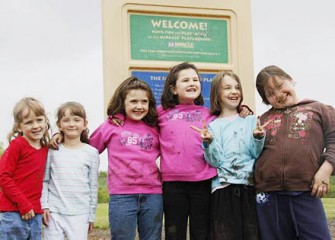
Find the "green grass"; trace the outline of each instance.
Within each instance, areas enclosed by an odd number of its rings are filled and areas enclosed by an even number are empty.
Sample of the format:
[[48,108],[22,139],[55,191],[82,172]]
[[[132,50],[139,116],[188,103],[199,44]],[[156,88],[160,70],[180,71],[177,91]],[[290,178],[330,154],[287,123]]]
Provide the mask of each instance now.
[[[97,211],[96,215],[95,228],[103,230],[105,230],[109,228],[108,211],[108,204],[102,203],[98,205]],[[335,219],[335,198],[324,198],[322,199],[326,213],[328,219],[334,221]]]
[[95,228],[103,230],[105,230],[109,228],[108,211],[108,204],[106,203],[99,203],[97,207],[96,216],[96,220],[94,224]]
[[323,202],[327,217],[330,220],[335,220],[335,198],[323,198],[322,200]]

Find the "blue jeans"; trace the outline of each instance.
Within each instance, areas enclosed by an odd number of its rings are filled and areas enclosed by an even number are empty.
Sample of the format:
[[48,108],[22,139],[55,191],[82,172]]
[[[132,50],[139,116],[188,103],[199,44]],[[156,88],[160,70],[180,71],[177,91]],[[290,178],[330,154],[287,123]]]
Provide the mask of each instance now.
[[17,212],[0,212],[0,239],[3,240],[42,240],[42,214],[37,214],[33,219],[26,221],[21,219],[21,215]]
[[136,226],[138,226],[139,240],[160,240],[162,231],[163,204],[162,195],[160,194],[121,194],[123,195],[115,194],[110,195],[109,208],[109,218],[111,235],[111,239],[116,240],[131,240],[135,239],[136,231]]

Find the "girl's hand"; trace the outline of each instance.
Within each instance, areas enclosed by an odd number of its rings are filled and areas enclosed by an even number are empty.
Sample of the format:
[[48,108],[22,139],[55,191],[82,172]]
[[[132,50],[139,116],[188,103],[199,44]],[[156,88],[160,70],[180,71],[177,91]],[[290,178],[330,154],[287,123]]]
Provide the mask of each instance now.
[[205,121],[203,119],[203,125],[202,129],[201,129],[197,127],[192,125],[191,128],[200,133],[201,135],[202,142],[203,141],[207,143],[211,143],[213,139],[213,135],[208,131],[208,128]]
[[63,138],[62,134],[58,132],[59,133],[55,133],[52,137],[49,144],[50,148],[55,149],[53,150],[58,150],[58,144],[62,142]]
[[314,196],[318,198],[322,198],[323,197],[329,192],[330,188],[329,181],[330,176],[333,170],[333,168],[331,164],[327,161],[324,161],[324,162],[316,173],[313,179],[311,186],[312,192],[312,196]]
[[33,209],[32,208],[29,212],[23,215],[22,216],[22,220],[29,220],[35,217],[35,214]]
[[88,230],[88,234],[92,233],[94,228],[94,224],[95,223],[91,222],[89,224]]
[[108,116],[109,122],[110,123],[115,126],[119,127],[124,125],[124,120],[121,119],[117,117],[113,116]]
[[260,123],[260,117],[257,118],[256,127],[253,132],[253,136],[257,139],[261,139],[265,136],[266,132],[265,128],[271,121],[271,120],[262,125]]
[[49,220],[51,218],[50,214],[49,209],[43,209],[43,216],[42,221],[43,225],[48,226]]
[[254,114],[252,110],[247,106],[245,105],[241,105],[240,107],[240,111],[239,113],[240,117],[244,118],[248,116],[248,115],[252,115]]

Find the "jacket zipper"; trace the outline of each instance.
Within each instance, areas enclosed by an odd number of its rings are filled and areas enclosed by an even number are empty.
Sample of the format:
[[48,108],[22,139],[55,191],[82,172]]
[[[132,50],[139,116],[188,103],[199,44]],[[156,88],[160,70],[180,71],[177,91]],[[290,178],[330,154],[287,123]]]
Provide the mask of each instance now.
[[291,110],[288,109],[283,112],[283,117],[284,123],[283,123],[285,127],[285,132],[283,138],[284,136],[283,146],[282,155],[283,153],[282,170],[282,174],[281,178],[282,183],[282,187],[284,191],[287,191],[287,186],[285,180],[285,175],[286,161],[287,161],[286,157],[287,145],[286,136],[288,136],[288,132],[289,126],[288,121],[288,117],[291,111]]

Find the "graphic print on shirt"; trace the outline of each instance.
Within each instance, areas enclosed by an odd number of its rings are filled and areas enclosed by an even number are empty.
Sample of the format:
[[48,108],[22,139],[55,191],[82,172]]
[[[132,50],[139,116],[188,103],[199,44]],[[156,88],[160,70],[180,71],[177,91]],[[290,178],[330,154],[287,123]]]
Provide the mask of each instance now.
[[[311,123],[313,115],[313,112],[305,111],[307,110],[300,106],[285,111],[286,114],[288,114],[289,128],[288,138],[300,139],[303,144],[307,136],[308,131],[311,127]],[[276,138],[277,132],[280,127],[283,120],[284,114],[283,112],[279,112],[270,115],[266,118],[264,122],[271,122],[266,126],[266,130],[268,133],[268,140],[270,144],[274,144],[276,142]]]
[[166,118],[169,121],[180,120],[184,120],[187,122],[198,122],[202,120],[202,115],[201,111],[197,110],[191,111],[180,111],[177,109],[175,109],[170,111]]
[[266,118],[264,121],[264,123],[269,122],[269,123],[265,128],[268,137],[267,138],[270,144],[274,144],[276,140],[276,138],[277,132],[281,125],[283,114],[282,112],[278,112],[280,113],[275,113],[268,116]]
[[293,109],[293,110],[290,114],[290,132],[288,136],[290,138],[297,138],[295,139],[301,138],[302,143],[303,143],[307,136],[308,131],[311,127],[311,123],[313,115],[313,113],[311,112],[306,111],[303,107],[298,107]]
[[121,134],[120,144],[123,146],[128,145],[128,146],[131,145],[138,146],[140,149],[145,150],[149,150],[152,148],[153,144],[153,136],[150,134],[144,133],[146,134],[140,135],[138,133],[134,133],[129,131],[122,131]]
[[256,194],[256,201],[258,205],[263,205],[269,203],[270,199],[270,194],[262,192],[260,192]]

